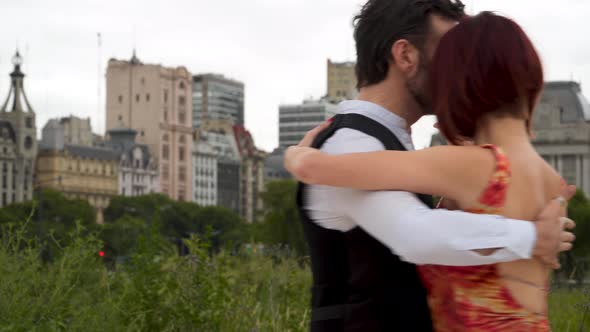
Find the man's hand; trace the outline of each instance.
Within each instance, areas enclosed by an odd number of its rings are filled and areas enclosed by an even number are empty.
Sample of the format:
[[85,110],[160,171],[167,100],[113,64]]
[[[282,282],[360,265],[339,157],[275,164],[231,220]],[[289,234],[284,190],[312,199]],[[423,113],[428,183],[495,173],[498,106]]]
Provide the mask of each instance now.
[[571,199],[575,192],[575,186],[566,186],[562,191],[562,197],[553,200],[543,211],[539,216],[535,224],[537,234],[537,238],[533,252],[533,256],[541,259],[543,263],[555,269],[560,269],[558,255],[561,252],[572,250],[572,243],[576,237],[569,231],[575,227],[575,223],[566,217],[567,213],[566,207],[567,205],[567,200]]

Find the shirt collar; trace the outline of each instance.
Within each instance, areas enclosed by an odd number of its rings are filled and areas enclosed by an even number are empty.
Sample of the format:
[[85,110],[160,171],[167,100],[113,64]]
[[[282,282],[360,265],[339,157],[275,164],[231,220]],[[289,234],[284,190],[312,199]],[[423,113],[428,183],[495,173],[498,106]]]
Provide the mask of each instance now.
[[414,148],[410,133],[408,129],[406,120],[396,114],[377,104],[371,102],[360,100],[348,100],[340,103],[338,107],[338,113],[343,114],[347,114],[352,113],[364,115],[383,125],[396,135],[402,144],[409,150],[413,150]]
[[339,113],[343,114],[354,113],[368,116],[369,117],[387,127],[392,131],[396,131],[400,128],[407,132],[407,123],[403,118],[379,105],[371,102],[360,100],[351,100],[347,101],[344,101],[339,104]]

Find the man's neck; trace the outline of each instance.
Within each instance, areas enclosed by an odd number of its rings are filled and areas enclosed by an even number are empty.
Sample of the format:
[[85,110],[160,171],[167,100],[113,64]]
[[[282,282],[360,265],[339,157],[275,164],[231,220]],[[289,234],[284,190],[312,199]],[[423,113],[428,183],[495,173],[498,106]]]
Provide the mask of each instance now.
[[382,83],[361,88],[358,98],[360,100],[370,102],[378,105],[404,119],[409,130],[412,125],[421,118],[422,114],[420,112],[416,112],[416,106],[411,104],[409,99],[403,96],[403,94],[397,93],[395,88],[388,86]]

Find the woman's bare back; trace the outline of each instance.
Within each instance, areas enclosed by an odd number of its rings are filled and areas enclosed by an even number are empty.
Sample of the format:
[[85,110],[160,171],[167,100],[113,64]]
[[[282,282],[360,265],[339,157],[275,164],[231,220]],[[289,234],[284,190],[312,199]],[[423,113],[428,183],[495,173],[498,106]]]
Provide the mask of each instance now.
[[[510,174],[506,195],[506,201],[499,213],[510,218],[525,220],[533,220],[548,202],[559,195],[561,188],[561,177],[542,157],[537,154],[533,147],[521,144],[513,146],[500,146],[509,163]],[[548,309],[546,304],[549,271],[545,265],[535,259],[524,260],[498,264],[497,270],[507,288],[515,299],[526,309],[539,313],[545,313]],[[476,204],[482,192],[465,194],[465,199],[455,202],[461,210],[468,210]],[[489,177],[485,180],[482,176],[482,189],[489,183]],[[491,173],[481,172],[486,176]]]

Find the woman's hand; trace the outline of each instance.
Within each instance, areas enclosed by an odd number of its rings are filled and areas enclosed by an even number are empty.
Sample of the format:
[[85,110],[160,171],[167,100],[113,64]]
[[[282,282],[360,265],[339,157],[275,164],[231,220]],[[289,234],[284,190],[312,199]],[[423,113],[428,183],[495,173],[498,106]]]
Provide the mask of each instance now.
[[309,169],[313,167],[312,164],[315,158],[322,154],[320,151],[310,147],[318,134],[329,126],[332,121],[329,120],[307,132],[297,146],[292,146],[287,149],[285,153],[284,166],[297,180],[308,183],[311,179],[309,177]]

